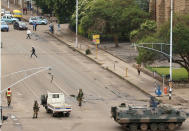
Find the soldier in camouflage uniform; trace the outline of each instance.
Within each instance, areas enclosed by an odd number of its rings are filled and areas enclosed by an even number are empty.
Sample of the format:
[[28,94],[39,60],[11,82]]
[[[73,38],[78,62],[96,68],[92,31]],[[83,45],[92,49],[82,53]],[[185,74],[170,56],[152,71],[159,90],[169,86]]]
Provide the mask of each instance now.
[[33,118],[37,118],[39,109],[40,108],[38,103],[36,99],[34,102],[33,111],[34,111]]
[[77,99],[79,103],[79,106],[83,106],[82,105],[83,94],[82,89],[79,89],[79,93],[78,94]]

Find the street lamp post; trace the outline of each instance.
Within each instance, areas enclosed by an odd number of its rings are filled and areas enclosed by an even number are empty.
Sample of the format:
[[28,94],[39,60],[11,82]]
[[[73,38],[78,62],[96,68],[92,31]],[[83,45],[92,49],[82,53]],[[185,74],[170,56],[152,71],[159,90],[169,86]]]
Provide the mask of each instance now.
[[172,41],[173,33],[172,35],[173,21],[173,0],[171,0],[171,9],[170,24],[170,72],[169,70],[170,74],[170,82],[169,86],[170,84],[169,89],[169,97],[171,100],[172,90]]
[[78,0],[76,0],[76,40],[75,45],[77,49],[78,46]]

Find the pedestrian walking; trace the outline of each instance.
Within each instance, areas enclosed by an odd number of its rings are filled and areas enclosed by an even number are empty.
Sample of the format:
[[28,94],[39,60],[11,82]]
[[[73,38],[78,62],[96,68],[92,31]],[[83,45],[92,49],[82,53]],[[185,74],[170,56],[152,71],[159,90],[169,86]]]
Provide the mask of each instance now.
[[33,109],[34,113],[33,114],[33,118],[37,118],[38,116],[39,108],[40,108],[38,103],[36,99],[34,102]]
[[23,14],[25,14],[25,8],[23,8]]
[[33,55],[35,55],[37,59],[36,51],[35,53],[35,48],[33,46],[31,52],[32,52],[31,55],[31,59]]
[[61,28],[59,23],[57,24],[58,30],[59,32]]
[[49,30],[53,35],[54,31],[54,26],[51,22],[49,26]]
[[6,95],[8,107],[9,107],[11,103],[12,93],[9,87],[7,91],[6,90]]
[[79,106],[82,106],[83,97],[83,93],[82,89],[79,89],[79,93],[78,94],[77,99],[79,103]]
[[141,69],[141,65],[139,63],[137,66],[138,75],[140,75]]
[[27,35],[26,39],[29,39],[27,38],[31,39],[30,34],[31,36],[31,32],[30,29],[27,29],[27,33],[26,31]]
[[37,27],[37,23],[35,21],[33,24],[33,31],[36,31]]

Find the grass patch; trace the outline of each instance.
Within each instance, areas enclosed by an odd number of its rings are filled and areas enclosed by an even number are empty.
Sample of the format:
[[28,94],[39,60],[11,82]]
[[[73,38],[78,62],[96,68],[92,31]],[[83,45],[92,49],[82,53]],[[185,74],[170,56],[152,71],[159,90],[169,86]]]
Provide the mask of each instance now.
[[[186,70],[187,69],[181,68],[173,68],[173,81],[175,81],[188,80],[188,74]],[[148,67],[149,70],[154,71],[155,71],[162,76],[163,75],[168,75],[169,73],[169,67]]]

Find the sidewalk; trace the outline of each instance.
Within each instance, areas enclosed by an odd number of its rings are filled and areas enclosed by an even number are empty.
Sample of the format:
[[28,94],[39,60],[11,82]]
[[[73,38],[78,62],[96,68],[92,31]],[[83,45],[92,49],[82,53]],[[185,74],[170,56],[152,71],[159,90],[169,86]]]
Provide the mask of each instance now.
[[[157,81],[153,78],[141,72],[140,76],[139,77],[137,70],[131,65],[112,55],[106,51],[99,49],[97,55],[96,54],[96,46],[92,44],[92,42],[87,39],[80,36],[78,36],[78,48],[76,48],[75,43],[75,33],[74,33],[69,29],[68,24],[63,24],[65,25],[61,25],[61,31],[57,31],[57,27],[55,24],[55,34],[53,35],[49,33],[51,35],[74,50],[75,50],[86,56],[90,59],[94,61],[101,66],[109,71],[113,73],[122,79],[128,82],[146,94],[150,96],[156,96],[155,93],[155,87],[154,82]],[[189,104],[189,97],[188,93],[187,93],[189,89],[183,88],[185,89],[174,89],[173,87],[172,100],[168,100],[168,96],[162,95],[162,97],[155,97],[160,100],[164,103],[179,105]],[[85,55],[85,51],[88,47],[91,51],[93,53],[89,55]],[[30,14],[28,14],[23,16],[27,21],[30,16]],[[127,78],[126,76],[126,68],[128,68]],[[162,86],[162,83],[158,82],[157,83]],[[11,6],[9,6],[13,9],[15,8]]]

